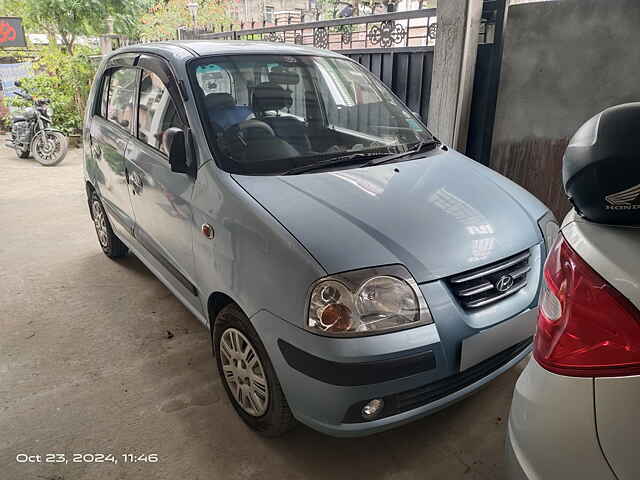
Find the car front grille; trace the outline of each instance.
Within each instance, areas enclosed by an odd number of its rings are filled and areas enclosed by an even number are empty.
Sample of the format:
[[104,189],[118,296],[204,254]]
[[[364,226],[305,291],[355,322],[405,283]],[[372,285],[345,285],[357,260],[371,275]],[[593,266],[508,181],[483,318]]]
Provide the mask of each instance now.
[[463,273],[449,278],[447,282],[452,291],[462,306],[466,309],[476,309],[490,305],[516,293],[527,285],[527,275],[531,268],[529,264],[530,254],[528,250],[498,262]]

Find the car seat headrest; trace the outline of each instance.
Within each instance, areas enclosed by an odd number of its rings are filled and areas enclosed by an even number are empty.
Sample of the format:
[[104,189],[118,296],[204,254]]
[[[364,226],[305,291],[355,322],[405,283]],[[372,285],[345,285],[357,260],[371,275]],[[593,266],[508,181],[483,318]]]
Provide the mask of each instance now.
[[225,108],[232,107],[236,105],[234,98],[228,93],[210,93],[205,96],[205,105],[208,110],[212,110]]
[[257,112],[264,112],[270,110],[279,110],[283,108],[290,107],[292,104],[292,97],[291,93],[276,83],[270,82],[264,82],[253,89],[252,102],[253,109]]
[[277,66],[272,68],[269,72],[269,78],[270,82],[280,85],[296,85],[299,83],[300,79],[299,75],[295,72],[284,67],[280,66]]

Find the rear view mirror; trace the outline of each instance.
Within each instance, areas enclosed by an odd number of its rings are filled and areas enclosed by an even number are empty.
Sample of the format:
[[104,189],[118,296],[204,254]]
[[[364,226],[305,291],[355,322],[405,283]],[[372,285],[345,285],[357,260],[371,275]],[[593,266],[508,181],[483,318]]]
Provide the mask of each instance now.
[[168,153],[171,170],[178,173],[190,173],[190,169],[187,160],[187,153],[185,141],[185,133],[182,129],[175,127],[170,127],[164,133],[164,140],[163,138],[165,152]]

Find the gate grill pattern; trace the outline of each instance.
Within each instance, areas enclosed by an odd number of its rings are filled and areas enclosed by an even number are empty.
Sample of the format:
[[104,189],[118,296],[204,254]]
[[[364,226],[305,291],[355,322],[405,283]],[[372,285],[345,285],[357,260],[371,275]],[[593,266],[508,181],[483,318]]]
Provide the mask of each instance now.
[[194,31],[181,30],[182,38],[241,40],[258,40],[293,43],[334,50],[374,48],[409,47],[434,46],[436,37],[437,27],[436,9],[417,10],[312,22],[298,22],[290,16],[287,23],[269,25],[265,24],[257,28],[254,21],[248,26],[241,24],[240,29],[234,30],[231,24],[226,31],[224,25],[213,25]]
[[433,46],[425,47],[378,49],[344,50],[342,54],[348,56],[362,65],[381,80],[413,111],[419,114],[426,121],[428,116],[434,51]]

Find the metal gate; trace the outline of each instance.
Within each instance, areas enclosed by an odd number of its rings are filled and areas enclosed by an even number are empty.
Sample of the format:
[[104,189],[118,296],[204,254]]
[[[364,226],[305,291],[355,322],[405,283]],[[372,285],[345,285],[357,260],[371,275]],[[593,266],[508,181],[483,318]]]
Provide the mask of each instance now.
[[488,166],[490,165],[490,158],[501,68],[503,44],[503,33],[507,4],[507,0],[495,0],[493,1],[485,1],[483,5],[483,27],[480,32],[484,37],[478,46],[477,58],[470,115],[466,154],[470,157]]

